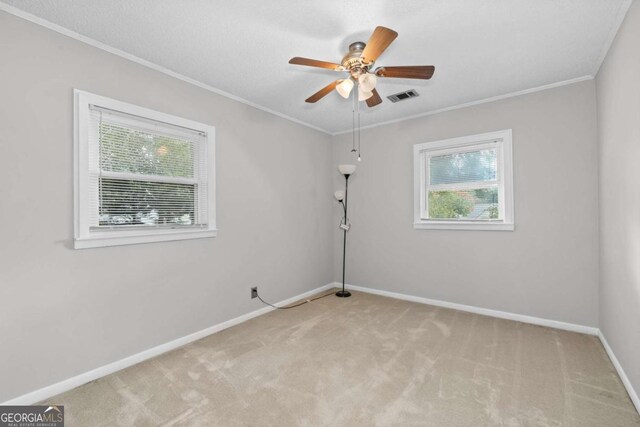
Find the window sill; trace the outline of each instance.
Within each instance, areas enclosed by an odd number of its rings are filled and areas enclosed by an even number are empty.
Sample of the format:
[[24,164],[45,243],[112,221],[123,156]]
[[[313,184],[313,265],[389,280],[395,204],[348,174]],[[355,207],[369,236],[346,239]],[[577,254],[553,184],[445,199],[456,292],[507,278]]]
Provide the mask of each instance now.
[[414,223],[414,228],[417,229],[450,230],[470,230],[493,231],[514,231],[515,227],[514,223],[482,223],[451,221],[425,222],[418,222]]
[[135,234],[128,232],[96,232],[87,237],[75,238],[74,243],[74,249],[80,249],[137,244],[157,242],[184,240],[202,238],[211,238],[217,236],[217,229],[208,229],[204,230],[156,231],[156,230],[137,233]]

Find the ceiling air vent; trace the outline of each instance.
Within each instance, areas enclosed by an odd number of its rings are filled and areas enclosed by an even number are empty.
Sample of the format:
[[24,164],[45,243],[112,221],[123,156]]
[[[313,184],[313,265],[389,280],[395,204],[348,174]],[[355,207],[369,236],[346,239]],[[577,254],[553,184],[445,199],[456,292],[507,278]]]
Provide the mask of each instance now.
[[389,100],[394,103],[411,98],[413,98],[419,96],[419,94],[413,89],[407,91],[395,94],[388,96]]

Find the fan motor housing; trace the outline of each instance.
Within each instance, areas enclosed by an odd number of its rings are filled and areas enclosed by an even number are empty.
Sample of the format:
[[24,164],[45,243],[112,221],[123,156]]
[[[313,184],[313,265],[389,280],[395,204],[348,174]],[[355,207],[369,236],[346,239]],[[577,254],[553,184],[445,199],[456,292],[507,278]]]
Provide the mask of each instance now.
[[361,75],[368,72],[369,68],[373,66],[373,62],[364,64],[361,55],[366,45],[364,42],[358,41],[360,42],[355,42],[349,45],[349,51],[342,59],[341,65],[350,72],[351,76],[356,79]]

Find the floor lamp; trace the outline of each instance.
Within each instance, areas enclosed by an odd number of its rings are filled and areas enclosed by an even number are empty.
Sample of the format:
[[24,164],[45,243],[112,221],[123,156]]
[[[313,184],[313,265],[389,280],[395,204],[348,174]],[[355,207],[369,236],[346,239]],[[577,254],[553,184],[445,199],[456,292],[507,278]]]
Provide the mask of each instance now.
[[342,272],[342,290],[336,292],[336,296],[344,298],[352,296],[350,292],[345,290],[346,253],[346,241],[347,231],[349,230],[350,226],[347,215],[348,189],[348,180],[351,174],[355,173],[356,165],[343,164],[338,166],[339,171],[345,178],[345,191],[336,191],[334,195],[337,200],[342,204],[344,212],[343,220],[340,225],[340,227],[343,231],[343,249]]

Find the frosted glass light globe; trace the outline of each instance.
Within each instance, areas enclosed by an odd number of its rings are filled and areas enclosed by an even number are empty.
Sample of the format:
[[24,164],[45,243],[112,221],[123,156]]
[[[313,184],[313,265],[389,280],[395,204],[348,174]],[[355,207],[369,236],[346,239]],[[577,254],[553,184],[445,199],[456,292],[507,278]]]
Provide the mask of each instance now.
[[363,90],[362,87],[359,87],[358,90],[358,97],[359,101],[364,101],[372,97],[373,96],[373,92],[368,92]]
[[336,86],[336,91],[344,98],[348,98],[351,91],[354,85],[354,81],[349,78],[350,79],[345,79],[340,83]]
[[341,174],[346,175],[350,175],[354,173],[356,169],[356,165],[344,164],[338,166],[338,169]]
[[365,93],[366,92],[371,92],[375,87],[377,82],[377,78],[374,74],[370,73],[365,73],[358,78],[359,85]]

